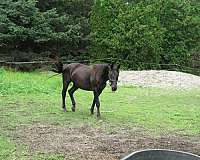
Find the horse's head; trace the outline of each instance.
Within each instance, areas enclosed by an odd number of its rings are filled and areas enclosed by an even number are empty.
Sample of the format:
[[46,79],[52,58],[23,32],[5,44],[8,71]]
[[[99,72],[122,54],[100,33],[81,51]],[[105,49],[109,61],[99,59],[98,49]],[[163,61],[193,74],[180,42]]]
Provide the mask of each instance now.
[[117,89],[117,84],[119,73],[119,71],[120,65],[116,64],[112,64],[114,63],[110,64],[109,65],[108,69],[109,68],[108,76],[111,88],[112,88],[112,91],[116,91]]

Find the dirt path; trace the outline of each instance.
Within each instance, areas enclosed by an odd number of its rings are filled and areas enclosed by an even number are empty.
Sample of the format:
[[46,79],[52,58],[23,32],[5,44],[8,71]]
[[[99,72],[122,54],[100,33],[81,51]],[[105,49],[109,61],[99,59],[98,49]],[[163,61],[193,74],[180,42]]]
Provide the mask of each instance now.
[[157,87],[162,88],[171,87],[179,89],[183,89],[200,88],[200,77],[190,74],[179,72],[172,71],[158,70],[150,70],[148,71],[124,71],[120,72],[120,74],[119,78],[120,84],[127,85],[127,84],[132,85],[140,86],[144,87],[148,87],[152,86],[153,87]]
[[93,128],[91,126],[85,125],[78,128],[62,127],[50,125],[37,124],[28,127],[26,126],[22,126],[17,129],[17,132],[14,136],[14,140],[19,144],[23,144],[29,147],[30,159],[33,154],[37,152],[49,154],[64,154],[66,160],[75,160],[79,159],[84,160],[115,160],[119,159],[132,152],[138,150],[150,148],[159,148],[172,149],[186,151],[198,154],[200,153],[200,144],[199,137],[190,137],[182,135],[169,135],[153,136],[143,129],[139,128],[124,129],[122,128],[114,133],[109,134],[102,130]]

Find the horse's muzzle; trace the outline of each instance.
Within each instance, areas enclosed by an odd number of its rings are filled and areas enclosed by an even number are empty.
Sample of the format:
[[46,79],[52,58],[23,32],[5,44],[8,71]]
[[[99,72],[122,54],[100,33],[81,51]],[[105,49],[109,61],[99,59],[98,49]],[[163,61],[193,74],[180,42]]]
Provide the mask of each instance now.
[[117,87],[112,87],[112,91],[116,91],[117,89]]

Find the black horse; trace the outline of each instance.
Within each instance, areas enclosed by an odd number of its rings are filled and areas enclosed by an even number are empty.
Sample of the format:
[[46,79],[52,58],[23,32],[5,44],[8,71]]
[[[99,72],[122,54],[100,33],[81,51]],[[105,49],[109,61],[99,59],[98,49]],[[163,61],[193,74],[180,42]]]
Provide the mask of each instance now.
[[71,99],[72,105],[72,111],[75,112],[75,100],[73,95],[75,91],[79,88],[89,91],[93,91],[94,97],[92,105],[90,110],[92,115],[93,113],[94,115],[94,107],[96,103],[97,111],[97,117],[101,116],[100,115],[100,106],[99,97],[103,90],[106,86],[107,81],[109,80],[112,91],[116,91],[117,89],[117,84],[119,73],[119,71],[120,65],[114,64],[97,64],[89,66],[84,64],[76,63],[67,64],[63,65],[62,61],[57,61],[56,64],[57,70],[53,70],[55,71],[53,72],[62,73],[63,82],[62,97],[62,106],[65,112],[66,110],[65,100],[66,96],[66,92],[71,81],[72,83],[73,81],[73,85],[68,91],[69,95]]

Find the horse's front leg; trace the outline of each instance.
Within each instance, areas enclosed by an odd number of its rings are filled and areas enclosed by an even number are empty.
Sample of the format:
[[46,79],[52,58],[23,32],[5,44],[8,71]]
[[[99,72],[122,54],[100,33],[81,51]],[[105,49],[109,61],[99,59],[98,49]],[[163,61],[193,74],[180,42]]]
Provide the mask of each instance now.
[[100,91],[96,89],[95,88],[94,95],[94,99],[97,109],[97,116],[99,119],[100,115],[100,104],[99,97],[102,91]]
[[91,115],[95,114],[94,113],[95,100],[95,98],[94,96],[93,101],[90,111],[91,111]]
[[97,97],[96,100],[97,113],[97,116],[99,119],[100,115],[100,104],[99,97]]

